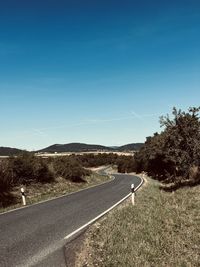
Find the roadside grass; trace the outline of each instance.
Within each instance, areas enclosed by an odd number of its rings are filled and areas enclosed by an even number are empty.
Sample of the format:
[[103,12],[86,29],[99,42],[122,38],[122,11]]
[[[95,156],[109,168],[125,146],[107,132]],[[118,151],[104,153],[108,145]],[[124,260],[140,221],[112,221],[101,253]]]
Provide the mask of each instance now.
[[[77,257],[77,267],[82,266],[131,267],[135,266],[148,267],[146,266],[159,267],[165,266],[172,267],[191,267],[200,266],[200,215],[199,211],[200,205],[200,186],[180,189],[172,193],[166,192],[158,188],[161,184],[147,177],[147,182],[140,191],[136,193],[136,205],[132,206],[130,199],[109,214],[90,228],[86,234],[86,238],[82,247],[82,252]],[[86,255],[84,261],[82,255]]]
[[[100,175],[94,172],[89,176],[85,177],[86,182],[76,183],[72,182],[61,177],[57,178],[54,182],[48,183],[37,183],[31,184],[25,187],[26,200],[27,204],[28,205],[40,202],[41,201],[47,200],[74,192],[78,191],[79,190],[87,188],[91,186],[97,185],[110,180],[110,177],[106,175]],[[0,212],[4,212],[12,209],[21,207],[23,205],[21,204],[22,200],[21,199],[20,186],[19,186],[14,188],[15,189],[11,192],[15,199],[15,204],[9,206],[5,208],[0,208]]]

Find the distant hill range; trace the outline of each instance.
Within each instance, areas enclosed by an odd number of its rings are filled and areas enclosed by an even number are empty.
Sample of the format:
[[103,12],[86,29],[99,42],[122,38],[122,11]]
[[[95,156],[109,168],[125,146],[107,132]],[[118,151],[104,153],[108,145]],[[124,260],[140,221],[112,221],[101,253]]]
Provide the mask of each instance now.
[[140,149],[143,145],[143,143],[135,143],[129,144],[122,146],[116,147],[110,147],[106,146],[89,144],[79,143],[71,143],[67,144],[55,144],[48,147],[40,150],[36,152],[43,152],[52,153],[59,152],[57,153],[66,152],[80,152],[99,151],[111,151],[109,152],[116,151],[121,151],[119,152],[126,151],[135,151]]
[[20,149],[8,147],[0,147],[0,156],[13,156],[18,155],[24,152],[25,151]]
[[141,149],[144,144],[145,143],[130,143],[132,144],[127,144],[116,148],[116,150],[121,151],[137,151]]
[[[136,151],[140,149],[143,145],[143,143],[135,143],[129,144],[122,146],[118,146],[110,147],[106,146],[89,144],[79,143],[71,143],[67,144],[55,144],[40,150],[34,152],[49,153],[53,153],[58,152],[56,153],[69,152],[79,152],[106,151],[110,152],[115,151],[121,151],[119,152],[128,151]],[[24,152],[25,152],[25,150],[17,149],[18,148],[4,147],[0,147],[0,156],[13,156],[18,155]]]
[[55,144],[43,149],[42,149],[37,152],[79,152],[92,151],[106,150],[111,150],[113,149],[105,146],[97,145],[93,145],[81,143],[70,143],[68,144]]

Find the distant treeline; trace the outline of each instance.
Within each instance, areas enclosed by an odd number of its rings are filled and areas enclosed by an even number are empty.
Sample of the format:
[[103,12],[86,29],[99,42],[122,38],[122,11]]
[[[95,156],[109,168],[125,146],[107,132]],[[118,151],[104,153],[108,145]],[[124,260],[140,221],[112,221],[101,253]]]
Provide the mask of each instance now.
[[127,172],[131,172],[133,171],[134,163],[134,158],[131,156],[119,155],[112,153],[108,153],[110,154],[103,153],[103,154],[94,155],[96,154],[75,155],[72,155],[69,157],[77,159],[81,165],[87,168],[90,167],[96,167],[106,165],[113,165],[117,166],[118,170],[118,172],[124,173]]

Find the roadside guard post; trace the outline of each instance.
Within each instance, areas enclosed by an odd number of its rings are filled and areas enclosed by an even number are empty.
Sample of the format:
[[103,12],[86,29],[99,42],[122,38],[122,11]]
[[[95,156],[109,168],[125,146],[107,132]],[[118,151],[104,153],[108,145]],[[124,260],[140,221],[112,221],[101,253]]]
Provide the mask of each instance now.
[[22,203],[25,207],[26,204],[25,191],[23,187],[21,189],[22,201]]
[[134,184],[131,184],[131,191],[132,203],[134,206],[135,202],[135,191]]

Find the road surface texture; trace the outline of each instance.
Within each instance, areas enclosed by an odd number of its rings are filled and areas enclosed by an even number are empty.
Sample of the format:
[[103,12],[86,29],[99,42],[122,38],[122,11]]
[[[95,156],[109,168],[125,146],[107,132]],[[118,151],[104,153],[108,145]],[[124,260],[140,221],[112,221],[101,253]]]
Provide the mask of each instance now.
[[107,183],[84,190],[59,198],[35,205],[22,209],[16,210],[6,213],[0,215],[0,267],[39,266],[37,267],[46,266],[51,267],[60,266],[58,267],[66,266],[66,260],[64,256],[63,248],[67,241],[63,238],[69,234],[99,215],[126,196],[130,191],[131,184],[134,183],[135,187],[141,183],[141,179],[139,177],[128,175],[114,174],[115,179]]

